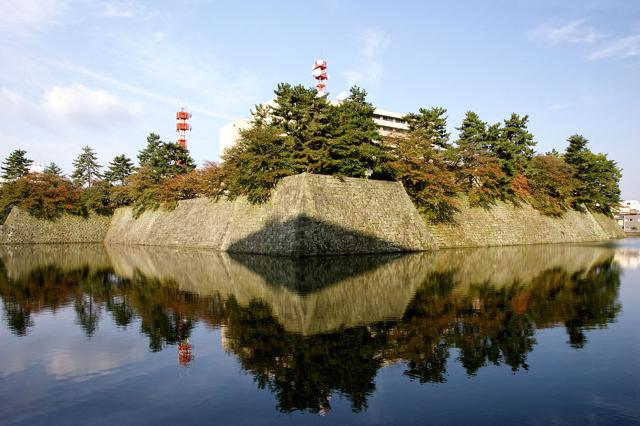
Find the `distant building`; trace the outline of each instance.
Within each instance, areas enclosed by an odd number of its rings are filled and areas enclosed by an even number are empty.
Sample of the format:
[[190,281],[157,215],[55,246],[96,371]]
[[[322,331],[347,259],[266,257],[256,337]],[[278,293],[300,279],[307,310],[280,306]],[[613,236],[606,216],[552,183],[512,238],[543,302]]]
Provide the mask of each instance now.
[[[405,114],[401,113],[384,110],[376,108],[374,112],[373,120],[377,126],[381,135],[386,136],[395,133],[403,133],[408,131],[408,125],[404,118]],[[251,123],[250,119],[244,118],[240,118],[232,121],[222,126],[219,131],[219,156],[221,157],[226,149],[236,144],[240,137],[240,132],[250,127]],[[274,105],[274,101],[270,101],[266,105]],[[329,101],[335,105],[339,101]]]
[[251,124],[250,119],[240,118],[232,121],[222,126],[219,131],[219,157],[221,158],[226,149],[231,147],[236,144],[239,140],[241,131],[249,128]]
[[29,172],[32,173],[44,173],[45,169],[45,165],[39,162],[33,162],[29,167]]
[[640,213],[631,213],[622,215],[618,220],[619,224],[620,222],[625,233],[636,234],[640,235]]
[[618,213],[622,214],[635,213],[640,213],[640,201],[638,200],[624,200],[620,202],[620,205],[618,209]]
[[636,200],[622,200],[614,216],[618,223],[626,233],[636,234],[640,234],[640,201]]

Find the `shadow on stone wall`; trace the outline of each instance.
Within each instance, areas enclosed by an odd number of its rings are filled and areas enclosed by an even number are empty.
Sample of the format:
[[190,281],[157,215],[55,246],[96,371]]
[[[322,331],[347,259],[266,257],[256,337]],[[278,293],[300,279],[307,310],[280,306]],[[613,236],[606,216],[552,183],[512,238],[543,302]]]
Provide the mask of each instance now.
[[414,251],[416,250],[369,235],[351,230],[338,225],[329,223],[302,214],[292,219],[283,222],[275,221],[270,221],[260,230],[228,246],[227,251],[238,253],[258,253],[295,256],[309,256],[343,254],[393,253]]

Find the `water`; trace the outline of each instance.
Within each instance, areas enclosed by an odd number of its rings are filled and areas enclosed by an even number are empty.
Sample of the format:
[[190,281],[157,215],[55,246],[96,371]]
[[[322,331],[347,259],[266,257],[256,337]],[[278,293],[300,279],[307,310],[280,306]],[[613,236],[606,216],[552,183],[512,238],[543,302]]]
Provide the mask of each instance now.
[[0,247],[0,291],[2,318],[0,325],[0,424],[225,424],[267,425],[454,424],[640,424],[640,239],[627,239],[614,244],[568,245],[471,249],[404,255],[295,259],[223,254],[209,251],[135,247],[43,246]]

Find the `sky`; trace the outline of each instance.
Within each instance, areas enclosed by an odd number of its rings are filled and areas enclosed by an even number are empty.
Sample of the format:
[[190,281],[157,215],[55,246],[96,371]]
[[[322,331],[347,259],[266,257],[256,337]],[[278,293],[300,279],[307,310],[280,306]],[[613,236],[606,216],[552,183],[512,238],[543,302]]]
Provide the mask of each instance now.
[[606,153],[623,168],[622,198],[640,200],[640,0],[522,1],[383,1],[331,0],[301,1],[111,0],[0,0],[4,12],[0,16],[0,111],[4,124],[0,133],[0,158],[4,159],[13,149],[26,149],[29,158],[42,163],[56,162],[69,174],[73,160],[86,144],[95,149],[103,166],[120,153],[135,159],[150,132],[159,133],[164,140],[175,141],[175,111],[182,104],[193,114],[188,146],[197,163],[218,159],[218,128],[234,118],[248,117],[253,105],[270,100],[279,81],[312,86],[311,65],[319,56],[329,61],[329,91],[332,99],[355,83],[368,91],[371,103],[383,109],[405,113],[432,106],[446,107],[453,140],[466,111],[473,110],[490,123],[502,121],[513,112],[529,115],[538,151],[565,150],[567,137],[578,132],[589,139],[592,151]]

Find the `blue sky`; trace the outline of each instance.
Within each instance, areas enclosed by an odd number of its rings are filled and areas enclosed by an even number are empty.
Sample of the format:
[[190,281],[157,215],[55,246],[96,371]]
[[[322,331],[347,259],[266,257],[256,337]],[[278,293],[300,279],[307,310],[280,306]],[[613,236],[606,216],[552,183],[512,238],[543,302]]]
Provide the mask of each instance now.
[[193,114],[189,146],[196,161],[217,160],[219,127],[233,118],[244,117],[253,105],[270,99],[278,81],[312,85],[311,64],[320,55],[329,61],[329,91],[333,97],[355,83],[365,88],[376,107],[407,113],[422,107],[441,106],[448,109],[450,131],[454,133],[466,110],[475,110],[485,121],[498,122],[513,112],[527,114],[540,151],[564,150],[566,137],[578,132],[588,138],[594,151],[605,152],[623,168],[623,198],[640,198],[640,155],[638,129],[640,122],[640,1],[469,1],[465,2],[318,0],[313,2],[291,1],[193,1],[2,0],[4,12],[0,15],[0,110],[4,123],[0,138],[0,158],[17,148],[26,149],[31,159],[45,163],[55,161],[69,173],[72,160],[84,145],[93,145],[104,165],[120,152],[134,158],[151,130],[168,140],[175,140],[174,116],[178,103],[186,104]]

